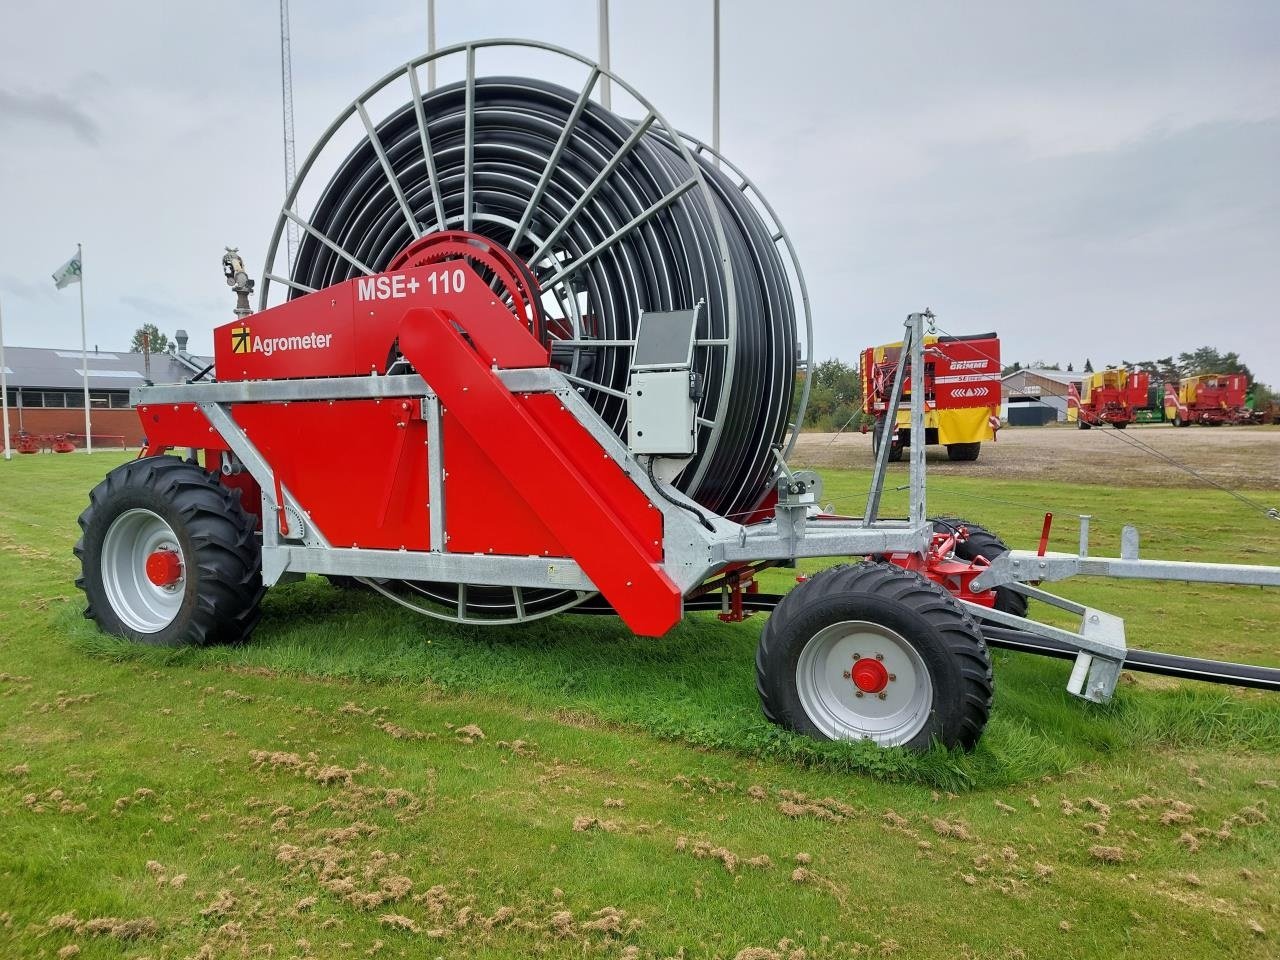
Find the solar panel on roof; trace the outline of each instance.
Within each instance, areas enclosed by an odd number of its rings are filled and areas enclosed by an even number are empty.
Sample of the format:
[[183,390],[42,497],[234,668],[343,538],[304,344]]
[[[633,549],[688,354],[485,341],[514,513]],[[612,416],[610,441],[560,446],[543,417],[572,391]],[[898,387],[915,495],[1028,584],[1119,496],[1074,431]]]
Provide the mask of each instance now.
[[[83,359],[83,353],[78,351],[55,351],[55,355],[61,358],[79,360]],[[119,356],[113,353],[96,352],[91,355],[96,359],[116,361],[120,360]]]
[[[88,376],[93,377],[127,379],[144,379],[143,374],[132,370],[119,370],[97,369],[90,368],[87,372]],[[76,369],[75,373],[81,376],[85,376],[85,371],[81,369]]]

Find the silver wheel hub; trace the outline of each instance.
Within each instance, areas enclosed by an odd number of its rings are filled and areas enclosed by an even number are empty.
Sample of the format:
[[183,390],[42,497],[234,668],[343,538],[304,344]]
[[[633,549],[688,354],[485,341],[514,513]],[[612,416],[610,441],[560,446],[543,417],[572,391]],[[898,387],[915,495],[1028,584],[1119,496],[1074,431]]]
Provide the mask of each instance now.
[[889,628],[867,621],[842,621],[823,628],[810,639],[801,652],[796,665],[796,691],[809,720],[830,739],[870,739],[883,746],[903,745],[913,739],[928,722],[934,694],[929,670],[918,652],[904,637]]
[[104,591],[114,613],[129,628],[140,633],[156,633],[170,625],[178,615],[185,597],[186,567],[176,534],[166,521],[149,509],[135,508],[122,513],[111,522],[103,541],[100,562]]

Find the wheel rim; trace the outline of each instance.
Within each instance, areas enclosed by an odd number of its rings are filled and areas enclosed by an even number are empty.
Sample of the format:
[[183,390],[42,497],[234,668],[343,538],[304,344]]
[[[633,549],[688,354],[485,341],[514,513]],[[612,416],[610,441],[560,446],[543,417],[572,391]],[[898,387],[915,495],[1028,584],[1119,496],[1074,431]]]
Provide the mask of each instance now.
[[883,746],[902,745],[912,740],[927,725],[933,698],[932,681],[927,667],[916,649],[901,635],[881,625],[865,621],[841,621],[816,632],[802,650],[796,666],[797,694],[810,721],[830,739],[869,739]]
[[105,536],[101,553],[101,570],[104,589],[111,608],[124,624],[139,633],[156,633],[171,624],[178,615],[184,599],[186,579],[182,552],[175,533],[168,523],[152,511],[139,508],[121,513],[111,524]]

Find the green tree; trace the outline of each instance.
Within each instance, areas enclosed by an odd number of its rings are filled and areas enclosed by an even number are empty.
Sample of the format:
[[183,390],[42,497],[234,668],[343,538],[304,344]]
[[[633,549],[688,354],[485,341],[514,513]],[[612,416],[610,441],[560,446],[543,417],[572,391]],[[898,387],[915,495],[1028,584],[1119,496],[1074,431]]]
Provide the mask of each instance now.
[[161,353],[167,351],[169,344],[168,337],[159,331],[158,327],[152,323],[147,323],[140,327],[135,333],[131,342],[130,351],[137,353],[143,352],[143,342],[145,334],[148,342],[147,350],[151,353]]
[[1183,376],[1193,376],[1218,373],[1242,373],[1252,378],[1250,370],[1240,359],[1236,352],[1221,353],[1216,349],[1206,345],[1193,351],[1180,353],[1178,357],[1177,368]]
[[[856,426],[862,402],[862,393],[859,373],[856,367],[834,357],[816,365],[813,371],[808,405],[803,426],[809,429],[825,431],[836,431],[847,425]],[[804,384],[804,373],[797,376],[795,395],[797,401]]]

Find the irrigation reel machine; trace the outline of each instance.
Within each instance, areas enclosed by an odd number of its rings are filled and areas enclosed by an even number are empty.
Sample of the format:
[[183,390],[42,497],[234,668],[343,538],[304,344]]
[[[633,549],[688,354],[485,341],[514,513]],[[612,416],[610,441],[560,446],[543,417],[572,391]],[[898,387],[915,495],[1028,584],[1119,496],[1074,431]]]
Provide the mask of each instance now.
[[[662,636],[690,609],[718,609],[726,621],[771,608],[755,659],[762,705],[770,720],[819,738],[868,738],[885,745],[972,747],[984,728],[992,700],[991,644],[1074,658],[1068,689],[1092,702],[1111,698],[1122,666],[1280,689],[1280,671],[1129,651],[1121,617],[1053,596],[1034,585],[1078,574],[1280,586],[1280,568],[1139,560],[1132,531],[1119,558],[1078,556],[1045,552],[1014,551],[974,524],[927,517],[924,445],[911,445],[909,516],[881,517],[889,444],[880,444],[870,494],[860,517],[822,513],[820,477],[786,466],[807,397],[792,398],[796,374],[812,360],[809,301],[790,239],[753,183],[726,159],[676,130],[632,87],[582,56],[548,45],[493,39],[448,48],[389,73],[341,112],[303,164],[272,236],[257,309],[215,330],[216,379],[138,387],[132,395],[148,441],[139,458],[114,470],[93,490],[77,548],[90,617],[108,632],[159,645],[239,642],[251,634],[265,588],[310,574],[354,579],[419,612],[469,624],[509,624],[567,612],[614,612],[639,636]],[[864,560],[819,572],[782,597],[760,594],[755,574],[808,556]],[[477,58],[503,62],[533,53],[580,71],[576,87],[479,71]],[[890,408],[929,364],[922,313],[908,317]],[[1026,618],[1028,597],[1079,615],[1079,630],[1067,631]],[[606,79],[633,99],[639,120],[621,118],[592,99]],[[421,78],[432,63],[462,78],[432,90]],[[927,390],[910,390],[912,425],[921,437]],[[306,217],[294,211],[303,186],[319,197]],[[251,285],[236,263],[227,277],[244,297]],[[283,247],[294,225],[302,237],[291,266]]]

